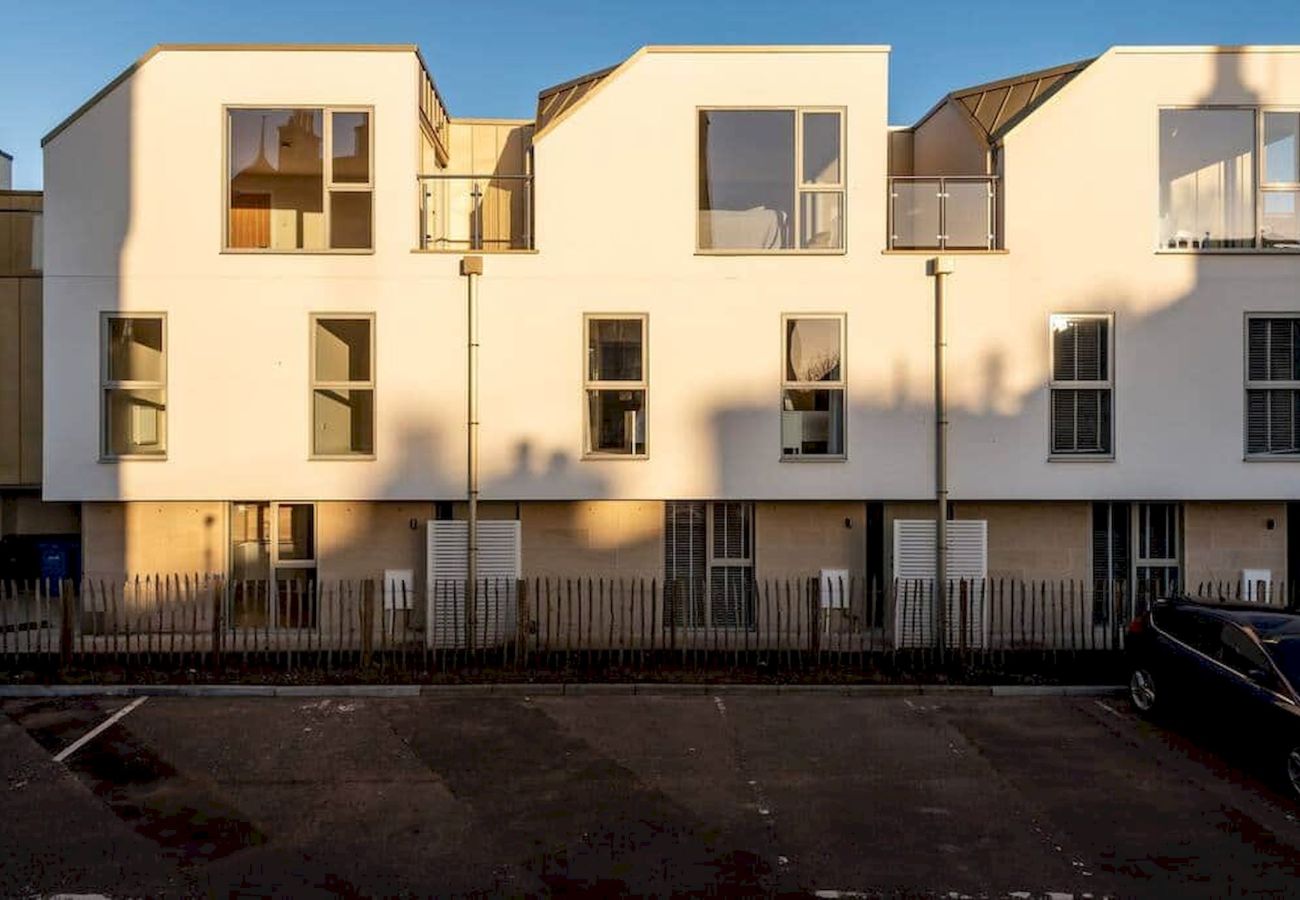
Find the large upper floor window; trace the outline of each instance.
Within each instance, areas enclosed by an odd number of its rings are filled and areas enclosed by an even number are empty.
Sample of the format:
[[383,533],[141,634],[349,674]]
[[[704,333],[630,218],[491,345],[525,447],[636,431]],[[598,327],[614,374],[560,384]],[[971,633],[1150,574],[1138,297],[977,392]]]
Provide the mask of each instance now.
[[1054,315],[1050,317],[1051,375],[1049,388],[1051,404],[1051,455],[1055,457],[1110,457],[1113,453],[1113,395],[1114,383],[1112,370],[1111,317],[1105,314],[1083,314],[1079,315]]
[[115,313],[103,315],[101,321],[101,456],[107,460],[130,458],[163,458],[166,454],[167,371],[165,318],[158,314]]
[[1246,323],[1246,412],[1245,431],[1246,453],[1248,457],[1300,457],[1300,315],[1271,316],[1248,316]]
[[1300,221],[1295,204],[1300,193],[1300,155],[1296,137],[1300,134],[1300,112],[1236,107],[1161,109],[1159,161],[1160,176],[1159,247],[1167,249],[1263,249],[1300,250]]
[[228,108],[226,249],[283,251],[370,250],[373,246],[373,182],[371,113],[368,109],[314,108]]
[[845,320],[843,315],[787,315],[782,319],[784,344],[781,424],[783,458],[844,458],[846,372],[844,358]]
[[838,252],[844,249],[845,174],[844,157],[844,111],[839,109],[790,108],[708,109],[698,111],[698,207],[697,248],[702,251],[776,252],[781,251]]

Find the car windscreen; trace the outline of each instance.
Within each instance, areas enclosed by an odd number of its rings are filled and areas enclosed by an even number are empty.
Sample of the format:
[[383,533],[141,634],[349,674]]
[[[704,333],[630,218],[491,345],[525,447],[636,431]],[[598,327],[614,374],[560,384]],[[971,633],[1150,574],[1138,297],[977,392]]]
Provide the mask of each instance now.
[[1265,648],[1274,662],[1293,688],[1300,690],[1300,636],[1275,639],[1267,639],[1263,642]]

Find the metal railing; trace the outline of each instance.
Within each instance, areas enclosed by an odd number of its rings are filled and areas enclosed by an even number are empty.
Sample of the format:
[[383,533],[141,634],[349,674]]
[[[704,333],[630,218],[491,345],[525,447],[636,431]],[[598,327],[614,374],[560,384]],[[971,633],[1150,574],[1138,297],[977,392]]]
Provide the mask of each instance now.
[[533,177],[527,174],[514,175],[419,175],[421,235],[420,249],[456,251],[500,251],[533,249]]
[[[746,671],[754,675],[803,670],[863,678],[894,672],[923,673],[953,664],[993,676],[1063,677],[1075,664],[1116,662],[1132,615],[1161,593],[1159,586],[1107,581],[1026,582],[1000,579],[952,580],[940,640],[933,591],[928,581],[881,582],[861,578],[748,578],[722,584],[714,580],[575,577],[482,580],[472,595],[463,581],[441,580],[418,586],[372,579],[349,581],[238,581],[211,576],[175,575],[107,581],[0,582],[0,680],[8,673],[125,667],[167,672],[210,672],[226,678],[264,669],[287,673],[377,668],[398,678],[479,677],[486,670],[509,670],[547,677],[587,671],[673,677],[684,671]],[[1253,600],[1266,608],[1297,602],[1297,584],[1275,583],[1188,585],[1188,592],[1212,601]]]
[[890,250],[1001,250],[998,222],[999,179],[995,176],[894,176],[889,178],[888,229]]

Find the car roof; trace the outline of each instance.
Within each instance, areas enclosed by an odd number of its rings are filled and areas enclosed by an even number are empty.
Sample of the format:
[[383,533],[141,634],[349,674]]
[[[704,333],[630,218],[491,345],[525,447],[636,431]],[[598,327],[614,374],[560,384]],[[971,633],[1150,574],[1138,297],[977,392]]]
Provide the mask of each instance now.
[[1279,638],[1295,636],[1300,638],[1300,614],[1256,604],[1208,603],[1188,598],[1163,601],[1168,605],[1195,612],[1223,621],[1227,621],[1249,627],[1262,637]]

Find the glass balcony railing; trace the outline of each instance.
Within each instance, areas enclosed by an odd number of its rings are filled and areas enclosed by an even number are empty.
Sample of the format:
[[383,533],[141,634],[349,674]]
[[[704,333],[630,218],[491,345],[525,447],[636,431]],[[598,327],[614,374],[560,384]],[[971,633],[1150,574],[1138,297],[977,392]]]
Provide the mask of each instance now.
[[455,251],[502,251],[534,249],[533,228],[532,175],[426,175],[420,176],[421,226],[420,249]]
[[898,176],[889,178],[889,250],[1000,250],[997,222],[998,180],[995,176],[955,176],[951,177]]

